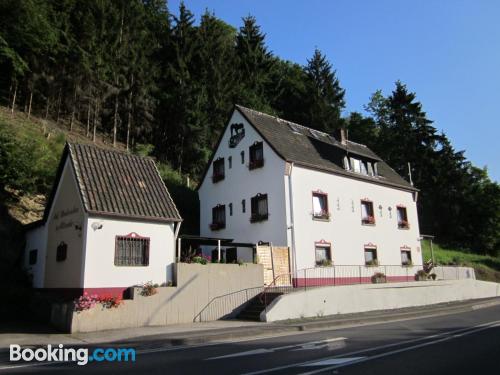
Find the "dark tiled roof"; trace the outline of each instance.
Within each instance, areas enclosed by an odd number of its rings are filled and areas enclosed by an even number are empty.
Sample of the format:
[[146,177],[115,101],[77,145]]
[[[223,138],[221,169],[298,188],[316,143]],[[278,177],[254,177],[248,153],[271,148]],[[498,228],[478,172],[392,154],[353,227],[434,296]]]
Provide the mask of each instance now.
[[46,221],[63,168],[67,156],[69,156],[75,172],[78,186],[85,210],[91,214],[143,219],[155,221],[182,221],[179,213],[152,159],[142,157],[119,151],[105,149],[91,145],[67,143],[60,165],[54,188],[45,210],[44,221]]
[[[344,145],[329,134],[321,132],[266,114],[239,105],[235,105],[239,111],[256,129],[275,151],[279,156],[288,161],[307,167],[313,168],[375,183],[388,185],[413,190],[417,190],[412,186],[371,150],[364,145],[349,141]],[[343,157],[349,154],[354,154],[377,162],[379,176],[373,177],[347,171],[343,167]]]

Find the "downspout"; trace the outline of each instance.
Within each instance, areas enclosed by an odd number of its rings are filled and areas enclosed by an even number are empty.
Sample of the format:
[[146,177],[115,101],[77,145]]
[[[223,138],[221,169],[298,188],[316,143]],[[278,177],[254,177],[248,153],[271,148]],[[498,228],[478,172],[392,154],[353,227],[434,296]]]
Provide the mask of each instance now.
[[[182,221],[178,221],[180,222],[174,223],[175,232],[174,230],[174,248],[175,250],[177,246],[177,250],[176,255],[174,252],[174,262],[172,272],[172,280],[174,283],[174,285],[177,285],[177,265],[180,261],[181,249],[181,239],[178,237]],[[177,258],[176,256],[177,253]]]
[[178,221],[180,222],[174,223],[175,230],[174,235],[174,249],[177,249],[176,253],[177,255],[177,262],[180,262],[181,248],[181,241],[179,237],[178,237],[182,221]]
[[297,269],[296,256],[295,235],[294,218],[293,201],[292,176],[294,163],[292,162],[290,165],[290,171],[288,176],[289,192],[289,201],[290,221],[291,239],[292,261],[292,273],[295,278],[298,276],[296,275]]
[[[181,221],[178,221],[175,229],[174,240],[174,244],[175,242],[178,238],[179,231],[182,223]],[[175,224],[174,225],[175,227]]]

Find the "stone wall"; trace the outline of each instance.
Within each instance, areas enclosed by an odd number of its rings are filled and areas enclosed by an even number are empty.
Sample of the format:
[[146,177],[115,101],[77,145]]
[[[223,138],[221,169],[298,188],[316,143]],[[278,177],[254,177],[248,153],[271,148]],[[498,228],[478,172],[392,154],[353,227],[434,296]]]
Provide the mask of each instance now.
[[198,321],[216,320],[234,315],[249,299],[261,292],[263,285],[263,272],[262,265],[252,264],[209,264],[208,265],[176,263],[177,287],[161,287],[157,289],[158,293],[152,296],[144,297],[140,295],[140,288],[134,288],[133,299],[123,301],[122,305],[117,308],[103,309],[99,305],[91,309],[77,313],[72,311],[71,304],[62,304],[54,305],[52,311],[52,323],[58,328],[67,332],[87,332],[104,330],[146,326],[157,326]]

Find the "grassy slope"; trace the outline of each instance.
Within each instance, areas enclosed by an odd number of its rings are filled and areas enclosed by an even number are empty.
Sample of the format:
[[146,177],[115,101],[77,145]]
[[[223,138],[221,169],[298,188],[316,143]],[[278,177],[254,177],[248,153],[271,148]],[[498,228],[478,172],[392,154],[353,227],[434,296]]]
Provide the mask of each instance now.
[[[438,244],[433,244],[435,260],[437,264],[446,265],[461,265],[473,267],[475,269],[477,278],[483,280],[500,282],[500,258],[476,254],[458,250],[444,248]],[[422,241],[424,260],[431,259],[430,245],[429,241]]]

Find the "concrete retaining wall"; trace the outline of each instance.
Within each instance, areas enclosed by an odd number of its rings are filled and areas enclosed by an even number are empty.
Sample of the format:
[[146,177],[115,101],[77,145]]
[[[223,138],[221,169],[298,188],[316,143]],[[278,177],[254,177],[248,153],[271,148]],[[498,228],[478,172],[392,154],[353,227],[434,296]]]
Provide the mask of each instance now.
[[261,320],[268,321],[274,321],[341,314],[401,308],[449,302],[500,296],[500,284],[491,282],[470,280],[451,280],[399,283],[324,287],[283,295],[276,299],[261,316]]
[[437,279],[442,280],[448,280],[469,279],[475,279],[475,270],[471,267],[444,266],[437,266],[432,269],[431,273],[436,274]]
[[144,297],[139,294],[140,289],[135,287],[133,299],[123,301],[122,305],[117,308],[109,309],[102,309],[99,305],[91,309],[77,313],[72,311],[71,304],[61,304],[53,306],[52,313],[52,323],[61,330],[72,332],[87,332],[111,329],[174,324],[192,322],[196,320],[216,320],[236,312],[240,306],[262,290],[263,282],[263,272],[262,265],[250,264],[239,265],[235,264],[209,264],[205,265],[178,263],[176,267],[177,277],[177,287],[158,287],[158,293],[152,296]]

